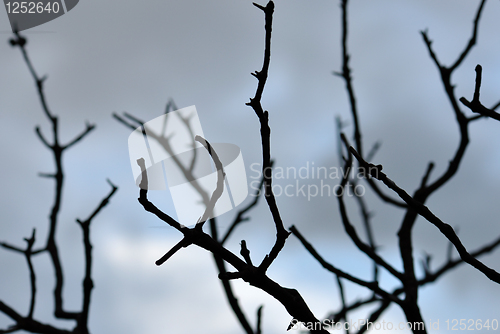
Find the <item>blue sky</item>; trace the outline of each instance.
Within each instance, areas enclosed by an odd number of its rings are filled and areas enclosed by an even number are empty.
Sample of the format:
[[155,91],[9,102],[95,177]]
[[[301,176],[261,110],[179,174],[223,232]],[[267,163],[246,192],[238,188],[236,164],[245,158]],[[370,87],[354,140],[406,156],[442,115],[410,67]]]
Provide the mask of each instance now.
[[[95,258],[93,299],[90,322],[91,333],[193,333],[233,333],[241,331],[224,298],[211,255],[193,247],[181,250],[161,268],[153,263],[181,238],[178,232],[163,225],[139,206],[128,155],[127,141],[130,131],[111,118],[112,113],[126,111],[147,121],[161,115],[169,98],[173,98],[179,108],[196,105],[207,140],[239,145],[250,177],[250,164],[260,162],[259,123],[246,101],[255,93],[256,81],[249,73],[261,68],[264,42],[264,15],[248,1],[100,1],[85,0],[63,17],[27,31],[28,50],[39,75],[47,74],[46,93],[51,110],[60,117],[62,142],[70,140],[89,121],[98,128],[65,155],[66,185],[58,237],[66,276],[65,303],[68,309],[80,307],[82,264],[81,236],[75,218],[85,218],[108,191],[107,177],[121,188],[108,206],[94,221],[92,232]],[[452,64],[469,39],[478,1],[353,1],[350,10],[350,42],[351,63],[366,148],[379,139],[383,144],[373,161],[409,193],[417,187],[430,159],[436,162],[435,177],[446,168],[458,142],[458,129],[437,73],[419,32],[426,28],[442,63]],[[270,114],[272,153],[277,167],[338,166],[334,116],[351,121],[343,81],[331,73],[341,68],[339,1],[276,1],[270,72],[262,103]],[[38,124],[47,135],[50,127],[40,107],[33,82],[18,50],[8,46],[10,26],[4,11],[0,17],[0,134],[2,141],[2,199],[0,240],[20,245],[36,226],[39,245],[43,244],[53,192],[53,181],[39,178],[36,173],[53,171],[52,159],[32,130]],[[473,250],[500,235],[496,222],[500,209],[496,201],[500,187],[500,123],[484,119],[471,125],[471,142],[458,174],[446,187],[429,199],[428,208],[455,227],[467,248]],[[328,260],[344,270],[364,278],[370,278],[369,261],[355,247],[343,231],[335,197],[278,196],[278,202],[286,228],[294,223]],[[424,319],[491,319],[497,316],[495,305],[500,297],[500,288],[471,267],[463,266],[420,291],[421,308]],[[333,276],[321,269],[292,235],[268,274],[280,284],[298,289],[319,318],[340,307]],[[476,63],[483,66],[482,100],[486,106],[498,102],[500,3],[487,2],[479,29],[478,44],[452,78],[458,95],[472,98]],[[22,257],[0,249],[1,273],[0,298],[24,312],[28,310],[28,274]],[[273,223],[265,204],[252,211],[252,220],[239,228],[227,246],[238,253],[240,239],[245,239],[256,263],[268,252],[274,241]],[[403,212],[386,206],[367,191],[381,254],[397,268],[401,267],[396,235]],[[263,332],[285,333],[290,317],[278,302],[242,282],[235,282],[235,290],[251,320],[259,304],[264,304]],[[445,238],[425,220],[419,218],[415,231],[415,254],[432,253],[435,268],[444,260],[447,244]],[[51,323],[53,277],[48,259],[42,255],[35,260],[40,285],[36,317]],[[175,213],[167,192],[152,197],[165,212]],[[398,322],[404,319],[401,311],[393,306],[381,319]],[[368,294],[366,290],[347,284],[349,301]],[[483,258],[490,267],[500,268],[499,252]],[[313,184],[319,180],[276,179],[276,184],[284,187],[297,181]],[[235,211],[219,218],[221,229],[227,228]],[[390,290],[396,283],[383,273],[382,285]],[[356,226],[360,226],[355,205],[348,206]],[[0,314],[0,329],[11,322]],[[364,317],[369,310],[362,310],[352,318]]]

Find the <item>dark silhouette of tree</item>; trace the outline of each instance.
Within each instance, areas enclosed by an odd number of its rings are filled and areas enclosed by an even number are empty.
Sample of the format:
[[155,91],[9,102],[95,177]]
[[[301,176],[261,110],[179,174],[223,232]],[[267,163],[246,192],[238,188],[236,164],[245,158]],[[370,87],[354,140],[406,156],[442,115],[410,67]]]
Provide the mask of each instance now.
[[[341,44],[342,60],[341,71],[334,73],[344,79],[351,110],[354,142],[352,146],[344,132],[346,123],[337,117],[337,128],[340,140],[339,155],[344,162],[343,171],[355,169],[378,197],[389,206],[405,212],[397,236],[403,270],[399,270],[378,254],[371,224],[371,216],[365,199],[354,191],[354,198],[359,208],[367,241],[365,241],[352,223],[345,201],[346,189],[354,189],[360,181],[346,171],[338,187],[336,196],[345,232],[361,252],[370,258],[373,263],[373,277],[370,281],[361,279],[342,270],[326,260],[294,225],[289,226],[289,232],[285,227],[272,189],[271,130],[269,123],[270,114],[262,105],[262,98],[269,71],[271,56],[271,38],[274,4],[271,0],[265,7],[254,3],[265,15],[265,38],[264,59],[262,69],[251,74],[258,79],[256,93],[247,104],[252,108],[259,120],[262,146],[262,192],[272,217],[276,232],[275,243],[260,263],[254,265],[245,241],[241,241],[240,256],[223,246],[224,242],[237,224],[242,221],[241,216],[257,203],[257,198],[239,213],[224,238],[219,239],[215,218],[209,220],[210,234],[203,232],[205,214],[193,228],[186,228],[148,200],[148,175],[143,158],[136,161],[142,170],[142,178],[139,202],[146,210],[183,234],[182,240],[155,263],[160,265],[182,248],[195,245],[212,253],[217,264],[220,279],[233,310],[246,333],[260,333],[261,307],[258,312],[258,324],[253,331],[235,298],[229,280],[240,279],[276,298],[285,308],[292,318],[288,330],[300,323],[312,333],[326,333],[336,324],[342,325],[348,321],[348,313],[368,304],[376,305],[375,310],[365,318],[370,322],[376,322],[390,305],[397,304],[404,313],[413,333],[427,333],[418,301],[418,292],[421,287],[436,280],[462,263],[468,263],[493,281],[500,283],[500,274],[479,261],[478,257],[495,249],[500,243],[500,237],[474,251],[468,251],[451,226],[440,219],[425,206],[426,200],[455,176],[462,161],[469,142],[469,124],[486,117],[500,120],[499,114],[494,111],[500,104],[487,109],[479,100],[479,90],[481,83],[481,66],[476,66],[476,87],[472,101],[456,97],[451,77],[453,73],[462,63],[476,43],[479,23],[486,1],[481,1],[473,23],[473,32],[465,48],[451,66],[445,66],[438,60],[427,31],[421,33],[432,60],[438,69],[445,92],[456,118],[460,134],[457,151],[453,154],[448,168],[439,176],[432,177],[434,163],[430,161],[418,187],[411,195],[401,188],[384,173],[382,166],[370,163],[380,146],[377,141],[366,154],[358,113],[358,109],[349,61],[348,42],[348,0],[342,0],[342,40]],[[311,312],[306,302],[297,290],[283,287],[268,276],[267,271],[282,250],[289,235],[294,235],[321,266],[335,275],[340,294],[342,308],[321,320]],[[413,246],[413,228],[419,215],[436,227],[450,242],[446,261],[436,269],[430,267],[432,255],[428,255],[421,263],[424,275],[419,277],[415,270],[416,261]],[[203,194],[204,202],[214,203],[223,184],[224,172],[216,153],[205,139],[197,138],[204,144],[219,172],[216,189],[212,195]],[[346,280],[364,287],[370,291],[369,297],[348,303],[343,287]],[[381,269],[394,277],[401,284],[390,290],[381,287],[379,279]],[[144,122],[129,114],[113,116],[132,129],[142,126],[144,132]],[[478,115],[470,116],[460,106],[459,101]],[[366,322],[356,332],[363,333],[371,329]],[[236,272],[227,272],[224,266],[226,262],[235,268]],[[159,142],[169,140],[163,136],[152,137]],[[461,257],[453,257],[453,247]],[[348,328],[340,326],[348,333],[354,332]],[[170,103],[167,106],[167,112],[174,106]]]
[[[180,119],[192,136],[192,147],[201,144],[217,170],[217,181],[212,192],[205,191],[195,181],[191,182],[206,208],[194,227],[186,227],[155,205],[148,196],[149,177],[144,158],[138,159],[137,163],[141,170],[139,202],[144,209],[183,235],[178,242],[156,261],[156,265],[161,265],[183,248],[195,245],[212,253],[227,301],[246,334],[259,334],[266,331],[262,328],[263,306],[256,308],[256,323],[252,325],[236,294],[232,280],[240,279],[273,297],[284,307],[291,317],[290,322],[282,325],[283,331],[301,328],[312,333],[329,333],[333,328],[350,333],[364,333],[372,329],[369,324],[379,321],[386,310],[393,305],[401,309],[413,333],[428,333],[419,303],[419,292],[423,286],[433,282],[461,264],[467,263],[496,283],[500,283],[500,274],[480,261],[479,257],[498,248],[500,238],[489,241],[473,251],[467,249],[450,223],[443,222],[426,204],[431,195],[442,189],[457,173],[469,144],[469,125],[489,117],[500,121],[500,114],[494,111],[500,106],[500,102],[488,109],[480,100],[482,69],[478,64],[476,68],[476,84],[472,99],[456,98],[452,76],[476,44],[480,19],[487,0],[480,1],[473,23],[472,35],[463,50],[451,65],[445,65],[439,60],[427,31],[421,33],[432,62],[436,65],[446,95],[457,122],[459,133],[457,149],[452,154],[448,167],[438,176],[433,175],[434,163],[430,162],[416,190],[409,192],[399,186],[383,170],[383,166],[373,163],[381,146],[377,141],[369,148],[363,137],[348,48],[349,40],[349,0],[341,0],[341,48],[342,62],[340,71],[334,73],[344,81],[350,108],[351,120],[343,120],[337,116],[335,125],[339,140],[337,151],[344,173],[338,185],[335,199],[340,211],[340,220],[348,237],[360,251],[370,259],[371,267],[367,269],[371,279],[364,279],[343,270],[328,260],[328,255],[321,254],[307,234],[292,223],[283,220],[273,188],[270,117],[273,113],[266,110],[262,102],[271,63],[271,50],[274,4],[271,0],[265,5],[253,4],[264,13],[264,56],[262,68],[252,73],[257,80],[257,89],[246,105],[253,110],[260,124],[260,138],[262,154],[260,187],[253,198],[237,212],[226,230],[222,230],[212,212],[224,188],[225,171],[217,151],[207,139],[193,133],[189,117]],[[18,47],[35,82],[42,109],[52,127],[52,139],[47,139],[38,126],[36,132],[40,140],[52,153],[56,172],[39,174],[55,180],[55,197],[50,215],[47,242],[41,247],[35,248],[35,229],[25,240],[25,248],[5,242],[0,243],[2,247],[23,255],[27,261],[30,278],[31,297],[26,316],[0,299],[0,311],[13,320],[13,325],[5,329],[0,329],[0,333],[10,333],[22,330],[35,333],[64,333],[89,334],[88,319],[92,288],[92,258],[90,236],[91,222],[118,189],[109,181],[111,190],[85,220],[75,220],[82,227],[85,272],[82,284],[82,308],[78,311],[67,311],[63,306],[64,273],[56,238],[63,195],[64,174],[62,160],[63,153],[81,140],[94,129],[94,125],[87,124],[85,130],[67,144],[60,144],[58,118],[49,110],[43,88],[46,78],[37,75],[26,51],[26,38],[17,33],[10,42],[13,47]],[[288,238],[296,238],[317,263],[334,276],[339,291],[340,309],[324,313],[324,318],[313,313],[299,291],[282,285],[269,275],[269,269],[282,251]],[[369,202],[355,190],[359,184],[366,185],[387,207],[404,212],[396,237],[402,265],[401,269],[384,258],[379,251],[381,246],[376,242]],[[239,250],[228,249],[226,241],[231,237],[235,237],[238,225],[250,219],[249,213],[263,195],[276,233],[274,242],[263,258],[257,261],[248,248],[246,240],[242,238]],[[71,330],[42,322],[34,315],[37,288],[33,257],[44,253],[49,256],[54,272],[54,314],[56,318],[74,321],[75,327]],[[419,263],[413,246],[415,241],[414,227],[418,217],[422,217],[437,228],[449,241],[446,260],[437,267],[431,267],[432,254],[428,255]],[[168,137],[147,128],[146,122],[130,113],[112,115],[120,122],[132,130],[139,128],[173,157],[175,156]],[[174,161],[186,179],[195,180],[193,165],[201,151],[194,150],[191,161]],[[365,306],[373,308],[366,315],[367,322],[356,328],[348,328],[349,316],[352,312],[366,311]],[[353,301],[348,297],[345,286],[348,282],[365,288],[368,295]],[[362,224],[361,229],[356,226],[347,201],[352,201],[358,210]],[[381,284],[381,272],[389,275],[398,282],[390,288]],[[173,101],[169,101],[165,113],[178,109]],[[352,124],[352,136],[345,135],[349,129],[347,124]],[[422,275],[415,269],[418,264],[422,266]],[[362,179],[354,177],[350,171],[355,171]],[[345,196],[349,189],[354,196]]]
[[[1,246],[8,250],[23,254],[27,261],[30,278],[31,298],[27,315],[22,311],[16,310],[0,299],[0,311],[14,321],[12,325],[5,329],[0,329],[0,333],[12,333],[21,330],[34,333],[61,334],[65,333],[84,334],[89,334],[88,321],[92,290],[94,285],[92,278],[92,247],[90,235],[91,224],[96,215],[106,206],[118,188],[108,180],[111,190],[101,201],[86,219],[75,219],[81,228],[83,237],[84,259],[84,276],[82,282],[82,293],[81,309],[77,311],[69,311],[64,308],[63,301],[64,273],[57,241],[57,228],[59,224],[59,216],[63,195],[64,178],[63,159],[63,153],[85,138],[96,126],[88,123],[84,131],[65,144],[61,144],[58,117],[49,109],[44,90],[44,84],[46,77],[39,77],[31,62],[26,49],[27,39],[16,31],[14,38],[9,41],[12,46],[19,48],[36,85],[42,109],[50,123],[52,138],[48,139],[43,133],[39,126],[35,127],[36,134],[45,147],[52,153],[56,170],[52,173],[39,173],[41,177],[55,180],[55,188],[54,201],[49,217],[49,228],[46,242],[43,246],[35,248],[36,232],[34,228],[30,237],[24,239],[27,247],[23,248],[6,242],[0,242]],[[47,324],[37,319],[34,313],[36,301],[37,289],[35,270],[33,264],[33,257],[46,253],[50,259],[54,272],[55,279],[54,296],[54,317],[74,321],[75,327],[71,330],[61,328],[56,325]]]
[[[343,0],[342,5],[342,18],[343,36],[342,41],[343,59],[342,72],[336,74],[344,78],[349,98],[354,126],[354,148],[343,135],[342,140],[347,152],[344,158],[346,171],[351,168],[353,155],[358,162],[357,168],[365,175],[368,183],[377,195],[389,205],[403,207],[406,212],[397,234],[399,241],[399,247],[404,271],[400,272],[377,255],[372,242],[368,244],[362,242],[349,220],[343,197],[343,190],[349,180],[343,180],[337,196],[343,224],[347,233],[359,249],[364,252],[379,266],[385,269],[401,282],[402,286],[391,292],[387,292],[388,298],[373,289],[373,292],[381,297],[380,306],[370,317],[370,321],[375,321],[391,303],[397,303],[402,309],[408,322],[415,324],[424,323],[418,304],[418,291],[421,286],[434,281],[447,271],[463,261],[473,266],[495,282],[499,283],[499,274],[479,261],[476,257],[492,250],[500,244],[500,238],[471,254],[465,248],[452,227],[439,219],[424,205],[429,196],[446,184],[457,172],[469,142],[468,125],[481,117],[469,117],[460,108],[451,79],[452,74],[461,64],[475,44],[480,17],[486,1],[481,1],[474,20],[472,36],[457,60],[449,67],[442,65],[433,50],[427,31],[422,31],[422,36],[432,59],[438,68],[445,91],[456,117],[460,132],[459,145],[447,169],[433,182],[429,182],[434,163],[430,162],[419,187],[412,196],[395,184],[382,170],[382,166],[369,163],[364,159],[362,133],[358,120],[358,113],[349,64],[349,55],[347,50],[348,18],[347,11],[348,0]],[[415,272],[412,229],[419,214],[434,225],[444,234],[459,253],[461,260],[452,259],[451,252],[448,253],[448,261],[437,270],[430,271],[430,255],[422,264],[425,274],[424,278],[418,278]],[[472,102],[468,102],[463,98],[459,99],[475,112],[493,117],[495,112],[484,107],[479,103],[480,65],[477,70],[476,89]],[[383,192],[373,180],[381,181],[398,195],[403,203]],[[292,229],[306,247],[324,267],[325,262],[296,230]],[[425,327],[413,328],[413,333],[426,333]],[[376,271],[374,277],[374,286],[379,289]],[[363,215],[365,225],[369,226],[366,215]],[[397,297],[404,292],[404,299]],[[367,160],[372,159],[372,154],[369,154]],[[360,211],[365,212],[362,205]],[[371,298],[365,302],[372,302]],[[348,309],[344,303],[344,309]]]

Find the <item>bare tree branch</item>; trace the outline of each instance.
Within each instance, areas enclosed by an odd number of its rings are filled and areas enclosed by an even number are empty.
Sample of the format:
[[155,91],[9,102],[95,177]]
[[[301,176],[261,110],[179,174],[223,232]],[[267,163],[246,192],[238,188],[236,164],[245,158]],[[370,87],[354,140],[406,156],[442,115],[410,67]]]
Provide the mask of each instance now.
[[84,231],[84,244],[86,260],[86,273],[83,284],[84,295],[81,312],[66,312],[63,307],[63,290],[64,276],[56,239],[56,232],[58,224],[58,218],[61,206],[64,178],[64,173],[62,159],[64,151],[83,139],[89,133],[94,129],[94,125],[86,124],[86,129],[66,145],[60,145],[59,138],[58,118],[50,112],[43,88],[46,77],[39,78],[27,53],[26,46],[27,40],[16,31],[10,41],[10,45],[19,47],[29,70],[36,84],[41,106],[52,127],[52,139],[50,143],[42,133],[38,125],[34,130],[42,143],[51,151],[55,164],[55,173],[39,173],[41,177],[53,178],[55,182],[55,191],[54,200],[49,219],[49,229],[46,243],[44,247],[37,250],[33,249],[35,241],[35,231],[34,229],[31,238],[24,239],[28,244],[25,251],[5,243],[1,244],[4,248],[24,253],[27,260],[30,274],[31,292],[30,310],[26,318],[5,304],[0,302],[0,310],[16,322],[14,326],[0,333],[6,333],[21,330],[37,333],[69,333],[69,331],[56,328],[42,323],[33,319],[36,296],[36,279],[31,256],[47,252],[50,257],[54,271],[55,278],[54,299],[54,314],[56,318],[76,320],[77,325],[72,333],[83,334],[88,334],[88,314],[90,303],[90,292],[92,288],[91,267],[89,229],[90,221],[107,203],[117,188],[110,183],[113,189],[109,195],[102,201],[100,205],[84,223],[79,221]]
[[494,119],[500,121],[500,114],[494,111],[498,104],[492,109],[487,108],[479,101],[481,83],[482,75],[482,69],[481,65],[477,65],[475,69],[476,73],[476,77],[475,88],[473,99],[469,101],[463,97],[460,98],[460,101],[472,111],[481,115],[482,116],[489,117]]
[[254,98],[250,98],[250,102],[245,104],[252,107],[259,119],[261,127],[261,136],[262,146],[263,164],[262,168],[264,180],[265,197],[276,227],[276,241],[270,252],[262,261],[259,268],[265,272],[276,258],[284,246],[285,242],[290,233],[285,230],[272,188],[272,169],[270,149],[270,135],[271,131],[269,125],[269,115],[268,111],[264,111],[261,104],[262,95],[268,75],[271,53],[271,43],[272,21],[274,9],[274,3],[270,0],[265,7],[254,3],[255,6],[264,11],[265,15],[265,29],[266,33],[265,42],[264,61],[262,70],[252,73],[258,80],[258,86]]
[[443,222],[436,216],[423,204],[415,200],[402,189],[397,186],[395,182],[388,178],[386,174],[381,171],[381,167],[378,169],[375,165],[365,162],[357,153],[353,147],[351,147],[350,151],[356,158],[369,172],[371,176],[381,181],[389,188],[396,192],[399,196],[402,199],[420,215],[438,228],[448,239],[455,247],[463,260],[477,269],[487,276],[491,280],[497,283],[500,283],[500,273],[490,268],[477,259],[472,255],[468,253],[453,229],[450,225]]
[[[147,186],[148,182],[144,159],[139,159],[138,163],[141,168],[142,174],[140,196],[139,201],[146,210],[154,214],[159,218],[183,233],[186,244],[193,244],[219,256],[234,267],[238,271],[235,273],[220,273],[219,278],[225,280],[235,278],[241,278],[251,285],[261,289],[277,299],[287,310],[292,317],[306,323],[316,323],[321,324],[319,320],[315,317],[297,290],[283,287],[269,278],[261,268],[248,264],[233,253],[224,247],[212,237],[205,233],[202,229],[194,227],[194,228],[183,227],[171,217],[164,213],[148,200],[147,195]],[[317,333],[328,334],[327,330],[321,327],[313,332]]]
[[379,287],[378,282],[368,282],[355,277],[342,271],[324,260],[314,248],[302,235],[295,226],[291,226],[290,229],[295,236],[299,239],[304,246],[309,252],[324,268],[333,273],[341,277],[359,285],[367,288],[371,290],[380,296],[386,299],[396,302],[397,304],[401,304],[401,300],[400,300],[395,296],[385,291]]
[[[342,41],[341,45],[342,53],[342,72],[333,72],[344,79],[351,109],[351,113],[354,124],[354,138],[356,147],[361,156],[363,156],[362,133],[358,115],[358,111],[356,99],[352,82],[351,69],[349,65],[350,57],[348,53],[348,0],[341,0],[342,24]],[[376,194],[384,201],[393,205],[404,208],[406,205],[385,195],[372,180],[367,180],[367,181]]]

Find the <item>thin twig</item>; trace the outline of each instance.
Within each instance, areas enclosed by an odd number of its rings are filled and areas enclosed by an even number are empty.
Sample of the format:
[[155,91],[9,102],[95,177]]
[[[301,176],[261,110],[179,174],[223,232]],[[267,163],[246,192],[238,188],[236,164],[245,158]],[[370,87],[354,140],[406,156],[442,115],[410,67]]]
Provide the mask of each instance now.
[[27,247],[25,251],[25,255],[30,273],[31,298],[30,307],[28,315],[28,319],[32,319],[34,311],[36,298],[36,277],[34,269],[31,258],[32,258],[32,251],[33,245],[35,241],[35,235],[36,231],[34,228],[32,231],[32,236],[29,238],[24,238],[27,243]]
[[463,97],[460,98],[460,101],[472,111],[481,115],[482,116],[489,117],[494,119],[500,121],[500,114],[491,109],[486,108],[480,101],[480,91],[482,75],[482,69],[481,65],[477,65],[475,69],[476,73],[475,88],[473,98],[471,101],[469,101]]
[[[144,159],[140,158],[137,162],[141,168],[142,176],[139,201],[146,210],[154,214],[159,218],[182,233],[187,243],[196,245],[212,253],[216,254],[233,266],[239,272],[233,273],[220,273],[218,278],[226,280],[233,278],[241,278],[251,285],[263,290],[281,302],[291,316],[305,323],[316,323],[321,324],[311,311],[297,290],[283,287],[266,276],[262,270],[247,263],[230,251],[223,247],[220,243],[197,227],[192,228],[182,227],[179,223],[156,207],[147,198],[147,189],[148,179]],[[315,333],[328,334],[328,331],[321,326],[321,327],[313,332]]]
[[76,219],[82,229],[85,258],[85,275],[82,283],[83,297],[83,302],[81,314],[77,320],[77,328],[83,333],[88,333],[88,320],[92,290],[94,286],[92,278],[92,245],[90,239],[90,226],[93,219],[109,202],[109,201],[118,189],[108,178],[107,182],[112,188],[108,195],[102,200],[95,210],[91,213],[89,217],[83,221]]
[[265,7],[254,3],[255,6],[265,12],[265,42],[264,61],[261,71],[256,71],[252,73],[258,80],[258,84],[255,95],[246,105],[251,106],[259,119],[261,127],[261,133],[263,164],[262,168],[264,180],[265,197],[276,227],[276,240],[269,254],[265,256],[259,267],[264,273],[276,258],[282,249],[290,233],[285,230],[272,188],[272,173],[270,147],[270,136],[271,130],[269,126],[269,115],[268,111],[264,111],[261,104],[262,95],[268,75],[271,53],[271,41],[272,23],[274,8],[274,3],[270,0]]
[[[358,115],[358,111],[356,99],[352,82],[351,69],[349,65],[350,57],[348,51],[348,0],[341,0],[342,24],[342,40],[341,44],[342,54],[342,72],[333,72],[344,79],[349,100],[351,112],[354,124],[354,135],[355,145],[361,156],[363,156],[362,133]],[[372,180],[367,179],[367,181],[376,194],[384,201],[393,205],[404,208],[406,205],[384,194]]]

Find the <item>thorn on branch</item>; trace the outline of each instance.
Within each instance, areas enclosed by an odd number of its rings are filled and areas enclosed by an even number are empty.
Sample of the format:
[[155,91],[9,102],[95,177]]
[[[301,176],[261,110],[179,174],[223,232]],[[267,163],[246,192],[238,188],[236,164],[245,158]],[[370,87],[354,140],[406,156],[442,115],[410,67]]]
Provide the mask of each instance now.
[[13,38],[9,39],[9,42],[12,47],[18,46],[23,47],[26,45],[27,41],[28,40],[17,33],[16,34],[16,38]]
[[43,89],[43,85],[46,79],[47,79],[47,75],[44,75],[42,78],[36,79],[36,84],[39,90],[41,91]]
[[246,263],[252,266],[253,266],[252,261],[250,257],[250,252],[247,247],[246,245],[246,241],[244,240],[242,240],[240,246],[241,244],[241,248],[240,253],[243,257],[245,259]]

